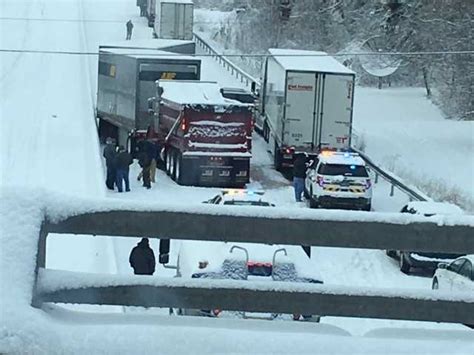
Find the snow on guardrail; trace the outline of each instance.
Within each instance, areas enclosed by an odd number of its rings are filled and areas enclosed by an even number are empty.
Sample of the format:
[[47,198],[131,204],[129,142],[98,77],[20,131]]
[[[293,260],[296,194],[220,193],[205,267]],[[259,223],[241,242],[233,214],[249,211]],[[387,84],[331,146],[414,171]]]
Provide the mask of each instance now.
[[253,81],[255,82],[256,88],[260,88],[260,84],[258,80],[240,68],[229,60],[224,55],[220,53],[209,44],[200,36],[194,32],[194,38],[197,44],[202,48],[208,53],[212,55],[218,63],[230,72],[232,76],[234,76],[243,83],[250,89]]

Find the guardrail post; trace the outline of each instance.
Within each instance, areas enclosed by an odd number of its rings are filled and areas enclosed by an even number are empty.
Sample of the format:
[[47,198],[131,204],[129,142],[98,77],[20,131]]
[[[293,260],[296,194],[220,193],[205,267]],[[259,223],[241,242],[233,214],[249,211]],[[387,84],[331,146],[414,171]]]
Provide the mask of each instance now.
[[374,184],[377,184],[378,182],[379,175],[376,171],[375,175]]
[[394,187],[395,187],[392,183],[391,188],[390,195],[391,197],[394,196]]

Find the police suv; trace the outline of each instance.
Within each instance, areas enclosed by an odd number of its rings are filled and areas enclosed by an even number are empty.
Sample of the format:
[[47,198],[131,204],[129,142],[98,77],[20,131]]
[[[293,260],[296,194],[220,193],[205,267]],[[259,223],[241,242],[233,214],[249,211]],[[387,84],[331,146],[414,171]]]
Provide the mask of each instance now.
[[325,207],[342,207],[371,211],[372,189],[372,182],[370,177],[364,160],[356,153],[332,151],[322,151],[310,166],[307,172],[305,182],[305,196],[309,201],[310,208]]

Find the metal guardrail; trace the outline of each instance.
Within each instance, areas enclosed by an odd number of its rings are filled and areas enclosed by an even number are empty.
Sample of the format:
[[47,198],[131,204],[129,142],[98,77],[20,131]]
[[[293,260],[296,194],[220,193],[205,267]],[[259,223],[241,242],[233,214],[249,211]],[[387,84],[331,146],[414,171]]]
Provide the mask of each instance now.
[[252,82],[255,82],[257,88],[261,86],[258,80],[250,75],[226,58],[225,55],[221,54],[203,39],[202,37],[195,33],[193,33],[196,43],[208,53],[212,55],[219,64],[229,71],[234,76],[243,83],[250,89]]
[[366,154],[358,150],[359,149],[351,148],[356,152],[363,158],[367,165],[371,169],[375,172],[375,177],[374,182],[377,183],[379,176],[383,178],[386,181],[391,184],[390,196],[394,196],[395,187],[410,197],[410,201],[414,200],[421,201],[426,201],[429,199],[420,193],[409,187],[392,175],[376,165]]

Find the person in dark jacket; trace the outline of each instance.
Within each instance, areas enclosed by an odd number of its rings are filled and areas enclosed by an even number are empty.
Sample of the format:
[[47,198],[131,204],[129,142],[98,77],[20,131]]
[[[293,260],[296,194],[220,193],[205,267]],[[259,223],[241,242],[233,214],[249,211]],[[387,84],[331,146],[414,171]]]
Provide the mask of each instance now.
[[126,40],[130,40],[132,35],[133,27],[134,27],[132,21],[130,20],[128,20],[126,24],[127,33],[126,38]]
[[144,149],[143,151],[139,153],[138,160],[138,162],[142,170],[138,177],[138,181],[142,176],[143,180],[143,186],[150,190],[151,186],[150,177],[150,172],[151,160],[146,150]]
[[154,253],[149,244],[148,238],[142,238],[141,240],[132,250],[129,257],[129,262],[131,266],[134,270],[134,274],[139,275],[151,275],[154,273],[156,264],[155,259]]
[[130,191],[129,176],[129,167],[133,162],[131,155],[127,152],[123,146],[120,146],[115,162],[116,162],[116,184],[119,192],[123,192],[123,188],[122,181],[125,181],[125,189],[127,192]]
[[306,177],[306,171],[307,167],[306,163],[307,159],[307,154],[300,153],[295,156],[293,171],[293,185],[295,194],[295,198],[297,202],[302,202],[302,196],[304,189],[304,181]]
[[116,169],[115,162],[117,154],[114,140],[109,137],[106,140],[106,145],[104,149],[103,153],[106,163],[106,185],[109,190],[114,190],[114,186],[116,179]]

